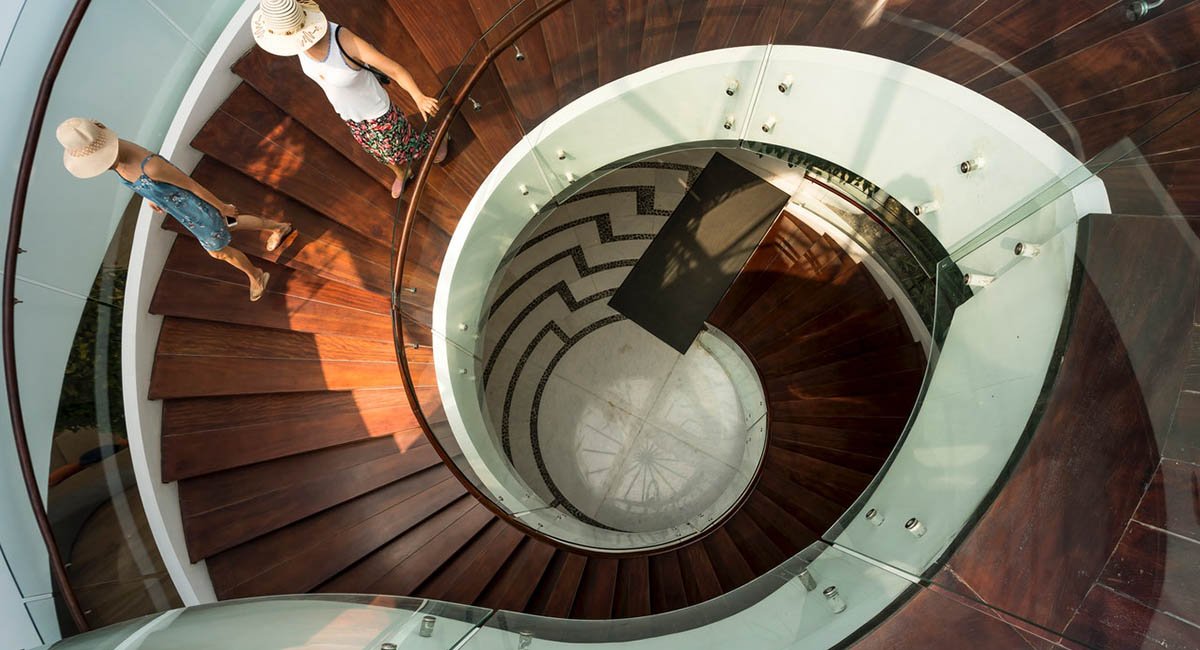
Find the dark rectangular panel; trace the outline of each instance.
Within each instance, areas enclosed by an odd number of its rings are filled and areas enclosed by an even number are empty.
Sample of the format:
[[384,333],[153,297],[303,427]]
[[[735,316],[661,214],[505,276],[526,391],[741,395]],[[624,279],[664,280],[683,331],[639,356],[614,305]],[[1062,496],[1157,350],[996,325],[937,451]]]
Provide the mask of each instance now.
[[702,328],[706,318],[718,304],[787,202],[789,195],[718,153],[711,160],[610,301],[611,307],[681,353],[685,353]]

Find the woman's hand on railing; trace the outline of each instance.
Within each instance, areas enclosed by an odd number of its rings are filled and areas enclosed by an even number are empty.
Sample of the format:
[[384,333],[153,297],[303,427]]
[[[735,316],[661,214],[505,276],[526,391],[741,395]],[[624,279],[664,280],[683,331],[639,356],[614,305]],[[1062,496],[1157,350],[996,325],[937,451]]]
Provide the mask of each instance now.
[[414,94],[413,98],[419,111],[427,122],[436,114],[439,106],[437,99],[421,94]]

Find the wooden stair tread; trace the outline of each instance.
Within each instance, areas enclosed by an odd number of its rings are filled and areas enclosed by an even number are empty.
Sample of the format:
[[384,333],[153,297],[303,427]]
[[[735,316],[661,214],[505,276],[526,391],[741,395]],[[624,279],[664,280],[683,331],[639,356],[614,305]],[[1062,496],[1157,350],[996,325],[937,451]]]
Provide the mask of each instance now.
[[[390,438],[399,449],[408,449],[425,441],[402,388],[330,392],[250,395],[209,398],[172,399],[163,403],[162,469],[164,481],[178,480],[380,436]],[[224,413],[222,420],[213,422],[212,413]]]
[[301,202],[336,222],[385,245],[390,245],[396,205],[387,190],[360,170],[335,150],[246,84],[240,84],[190,142],[196,149]]
[[437,467],[422,472],[209,558],[210,572],[220,595],[226,598],[275,593],[299,593],[315,588],[463,493],[463,488],[443,467]]
[[[189,551],[199,557],[206,557],[393,482],[439,464],[440,460],[435,451],[427,445],[399,454],[390,440],[380,439],[388,453],[345,467],[337,466],[336,449],[311,454],[310,463],[291,462],[292,467],[270,473],[281,487],[269,492],[245,494],[240,500],[201,510],[183,513],[185,532],[189,540]],[[181,506],[191,500],[185,493],[195,496],[196,501],[214,500],[211,493],[215,489],[222,495],[230,495],[228,487],[202,477],[184,481],[181,485]],[[262,469],[255,474],[266,474],[269,470]],[[274,462],[286,463],[295,457]]]

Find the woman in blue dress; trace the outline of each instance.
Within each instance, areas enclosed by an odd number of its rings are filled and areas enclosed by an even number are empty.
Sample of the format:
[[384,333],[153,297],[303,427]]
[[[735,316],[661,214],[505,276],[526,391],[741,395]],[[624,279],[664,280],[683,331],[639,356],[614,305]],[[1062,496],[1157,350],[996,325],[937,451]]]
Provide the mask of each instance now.
[[266,250],[275,251],[292,230],[291,224],[245,214],[238,214],[236,206],[221,201],[208,190],[163,158],[134,143],[119,139],[113,131],[99,122],[80,118],[71,118],[59,125],[56,134],[64,149],[64,164],[70,173],[80,178],[92,178],[110,169],[117,173],[122,183],[144,198],[155,211],[168,213],[192,233],[210,256],[228,263],[247,275],[251,301],[258,301],[265,292],[270,276],[252,263],[244,253],[230,245],[233,229],[270,231]]

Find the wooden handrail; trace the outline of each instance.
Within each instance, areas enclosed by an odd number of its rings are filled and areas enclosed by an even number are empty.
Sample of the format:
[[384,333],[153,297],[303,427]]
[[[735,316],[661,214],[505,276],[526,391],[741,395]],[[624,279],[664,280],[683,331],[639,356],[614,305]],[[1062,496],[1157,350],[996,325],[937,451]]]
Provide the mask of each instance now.
[[90,630],[74,591],[69,583],[66,571],[41,495],[32,464],[22,411],[15,355],[14,323],[16,270],[25,208],[38,140],[43,128],[50,96],[66,55],[91,0],[78,0],[67,19],[43,76],[36,97],[17,176],[5,255],[0,328],[2,332],[3,359],[6,388],[14,439],[23,480],[43,543],[48,553],[52,577],[79,632]]
[[[432,155],[426,155],[412,186],[412,195],[405,209],[393,269],[392,307],[393,337],[407,399],[421,429],[445,465],[471,495],[494,514],[532,538],[560,549],[595,557],[628,557],[641,554],[662,553],[694,543],[717,531],[739,510],[754,490],[760,477],[762,466],[761,462],[750,483],[734,505],[699,534],[641,551],[606,551],[576,546],[555,538],[526,524],[498,505],[467,477],[443,446],[429,424],[415,391],[404,343],[404,320],[399,299],[403,285],[404,271],[412,228],[418,215],[418,207],[434,163]],[[474,68],[464,85],[455,96],[431,143],[429,151],[436,151],[445,139],[451,123],[468,99],[468,95],[495,59],[525,33],[572,0],[552,0],[529,16],[492,47]],[[760,383],[766,384],[759,371]],[[770,420],[768,407],[768,432]]]

